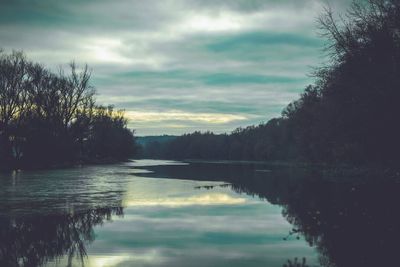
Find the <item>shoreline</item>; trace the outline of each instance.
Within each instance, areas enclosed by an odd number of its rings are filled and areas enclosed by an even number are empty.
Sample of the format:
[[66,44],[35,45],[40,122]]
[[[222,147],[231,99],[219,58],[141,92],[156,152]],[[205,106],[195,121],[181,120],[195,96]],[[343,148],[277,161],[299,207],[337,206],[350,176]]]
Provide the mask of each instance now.
[[311,171],[321,172],[321,179],[334,180],[338,180],[355,181],[377,179],[375,177],[385,178],[381,180],[394,179],[400,179],[400,168],[395,164],[361,164],[337,163],[320,163],[293,161],[263,161],[241,160],[226,160],[188,159],[154,159],[148,158],[148,160],[172,160],[192,164],[228,164],[241,164],[246,165],[250,164],[263,166],[300,169],[307,169]]
[[98,159],[81,161],[60,163],[48,165],[34,166],[25,166],[8,168],[4,168],[0,167],[0,173],[4,172],[17,171],[21,171],[42,170],[50,170],[68,168],[72,168],[85,166],[96,165],[103,165],[120,163],[124,162],[128,162],[133,159],[131,158],[121,159],[105,158],[107,159]]

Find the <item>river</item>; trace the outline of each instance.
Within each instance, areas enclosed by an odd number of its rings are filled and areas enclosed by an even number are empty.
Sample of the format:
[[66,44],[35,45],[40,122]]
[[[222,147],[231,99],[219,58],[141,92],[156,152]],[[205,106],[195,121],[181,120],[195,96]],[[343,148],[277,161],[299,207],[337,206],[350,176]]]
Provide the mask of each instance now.
[[252,163],[214,162],[181,162],[157,160],[136,160],[118,164],[89,166],[64,169],[33,171],[16,171],[0,174],[0,266],[87,266],[91,267],[122,266],[253,266],[280,267],[297,258],[298,262],[306,261],[306,266],[372,266],[377,262],[383,263],[394,260],[399,234],[399,218],[390,206],[398,203],[400,189],[398,183],[383,184],[350,183],[336,180],[322,179],[313,171],[303,169]]

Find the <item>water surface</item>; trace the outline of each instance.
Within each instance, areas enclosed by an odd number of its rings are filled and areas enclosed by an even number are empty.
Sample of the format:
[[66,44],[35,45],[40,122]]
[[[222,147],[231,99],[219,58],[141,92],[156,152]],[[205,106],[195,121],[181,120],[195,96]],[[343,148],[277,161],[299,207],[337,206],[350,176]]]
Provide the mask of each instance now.
[[59,170],[13,172],[0,175],[0,266],[135,266],[282,266],[289,260],[305,258],[308,266],[371,266],[376,263],[393,262],[397,245],[399,220],[391,208],[400,197],[398,184],[349,183],[338,180],[321,179],[320,175],[306,170],[247,163],[211,162],[184,163],[167,161],[139,160],[121,164],[83,167]]

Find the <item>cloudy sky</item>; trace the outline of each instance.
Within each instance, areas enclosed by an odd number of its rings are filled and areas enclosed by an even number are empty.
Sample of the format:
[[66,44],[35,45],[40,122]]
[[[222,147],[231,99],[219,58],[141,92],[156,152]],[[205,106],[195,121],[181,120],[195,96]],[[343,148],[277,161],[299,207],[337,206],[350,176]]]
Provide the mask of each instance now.
[[[130,127],[136,130],[138,135],[170,134],[180,134],[197,130],[211,130],[219,133],[228,132],[237,127],[260,123],[279,115],[282,109],[291,101],[297,98],[299,94],[312,80],[308,75],[312,67],[323,61],[321,50],[324,42],[317,36],[316,19],[327,1],[319,0],[172,0],[98,0],[94,1],[72,0],[59,1],[49,0],[0,0],[0,46],[8,52],[12,49],[24,50],[29,58],[55,69],[74,60],[79,64],[88,64],[92,70],[92,83],[96,88],[98,102],[125,109],[130,121]],[[330,4],[336,11],[342,11],[347,7],[349,0],[331,0]]]

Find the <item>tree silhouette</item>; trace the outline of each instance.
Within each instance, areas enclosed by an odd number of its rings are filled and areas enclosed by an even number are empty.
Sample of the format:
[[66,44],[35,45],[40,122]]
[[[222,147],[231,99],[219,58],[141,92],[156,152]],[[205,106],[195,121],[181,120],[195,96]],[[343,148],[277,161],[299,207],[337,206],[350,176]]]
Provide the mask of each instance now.
[[112,107],[104,107],[95,104],[95,90],[90,84],[91,70],[86,66],[79,72],[75,63],[70,63],[70,71],[68,75],[62,69],[56,74],[50,71],[41,65],[28,61],[22,52],[14,52],[6,55],[3,51],[0,55],[0,168],[41,167],[78,162],[88,162],[109,159],[125,159],[133,155],[135,148],[133,132],[127,128],[127,121],[122,110],[115,111]]

